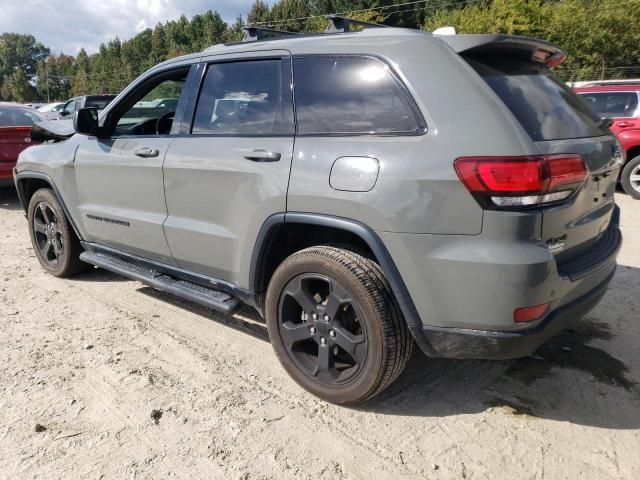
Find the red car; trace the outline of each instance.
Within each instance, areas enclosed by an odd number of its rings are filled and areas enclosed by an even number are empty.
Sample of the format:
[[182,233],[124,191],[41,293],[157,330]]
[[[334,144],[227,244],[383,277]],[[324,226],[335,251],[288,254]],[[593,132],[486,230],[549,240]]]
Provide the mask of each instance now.
[[44,117],[34,109],[19,104],[11,103],[4,103],[0,102],[0,187],[13,185],[13,167],[15,166],[18,156],[21,152],[32,144],[30,134],[33,123],[42,121],[46,121]]
[[610,118],[614,121],[610,128],[620,141],[626,153],[626,163],[620,177],[620,181],[626,193],[635,198],[640,200],[640,84],[596,84],[573,89],[603,118]]

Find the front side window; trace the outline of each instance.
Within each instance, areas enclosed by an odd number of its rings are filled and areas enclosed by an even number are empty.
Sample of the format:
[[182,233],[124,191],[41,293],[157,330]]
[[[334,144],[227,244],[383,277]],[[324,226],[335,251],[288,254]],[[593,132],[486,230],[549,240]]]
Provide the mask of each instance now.
[[167,74],[163,74],[158,82],[153,82],[147,87],[134,94],[133,98],[123,100],[131,105],[124,113],[120,115],[116,123],[114,133],[116,135],[166,135],[171,133],[175,114],[180,97],[182,93],[188,72],[186,69]]
[[72,99],[65,104],[63,111],[68,113],[71,114],[75,112],[76,108],[76,99]]
[[264,60],[245,61],[211,64],[208,69],[197,104],[192,134],[237,135],[270,135],[291,133],[289,112],[292,108],[290,98],[290,91],[286,88],[288,77],[280,59],[268,59]]
[[638,94],[634,92],[590,92],[588,93],[579,93],[582,99],[586,101],[601,117],[633,117],[638,109]]
[[310,56],[294,58],[295,96],[298,134],[384,134],[386,135],[419,133],[422,127],[411,101],[384,63],[372,58],[358,57],[336,57]]
[[85,108],[95,108],[98,110],[103,110],[110,103],[114,96],[91,96],[86,98]]

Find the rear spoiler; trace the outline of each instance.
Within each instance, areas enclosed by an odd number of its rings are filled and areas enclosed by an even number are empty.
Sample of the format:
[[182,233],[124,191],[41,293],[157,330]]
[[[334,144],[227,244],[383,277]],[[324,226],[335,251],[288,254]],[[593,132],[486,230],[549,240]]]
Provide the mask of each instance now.
[[439,37],[459,54],[478,56],[491,55],[501,55],[514,57],[530,62],[543,64],[550,68],[561,64],[566,58],[566,53],[556,46],[548,42],[542,40],[526,37],[501,34],[461,34],[459,35],[444,35]]

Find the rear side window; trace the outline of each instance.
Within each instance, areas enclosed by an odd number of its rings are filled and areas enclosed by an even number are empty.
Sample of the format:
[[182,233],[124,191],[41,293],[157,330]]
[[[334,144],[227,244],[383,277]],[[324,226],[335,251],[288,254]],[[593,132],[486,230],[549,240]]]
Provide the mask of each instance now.
[[385,64],[373,58],[338,56],[334,57],[316,56],[294,58],[295,97],[298,134],[418,134],[423,128],[411,100]]
[[269,135],[293,133],[293,111],[289,78],[290,64],[285,68],[281,59],[269,59],[265,60],[244,61],[214,64],[209,65],[196,108],[192,134],[243,135]]
[[604,135],[606,131],[596,125],[600,118],[578,96],[544,67],[504,57],[497,58],[467,59],[470,64],[481,76],[509,109],[534,141],[580,138]]
[[638,94],[635,92],[590,92],[588,93],[579,93],[580,97],[584,100],[602,117],[633,117],[638,109]]

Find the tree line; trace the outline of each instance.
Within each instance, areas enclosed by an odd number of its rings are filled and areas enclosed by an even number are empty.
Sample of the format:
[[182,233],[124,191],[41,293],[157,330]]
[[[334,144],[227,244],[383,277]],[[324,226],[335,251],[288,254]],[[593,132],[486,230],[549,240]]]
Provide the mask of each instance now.
[[640,77],[640,0],[429,0],[409,2],[405,0],[278,0],[271,4],[261,0],[256,0],[246,15],[240,16],[232,23],[225,22],[216,10],[189,18],[185,16],[146,29],[127,41],[116,38],[100,45],[97,53],[89,54],[83,49],[76,55],[54,54],[33,36],[11,33],[0,34],[0,100],[21,102],[62,100],[76,95],[100,93],[117,93],[148,68],[166,59],[202,50],[212,45],[242,40],[244,24],[260,24],[282,30],[298,32],[318,32],[325,28],[326,22],[321,16],[332,13],[342,13],[355,18],[408,28],[418,28],[430,31],[442,26],[453,26],[461,33],[504,33],[542,38],[555,43],[569,53],[569,58],[557,71],[564,80]]

